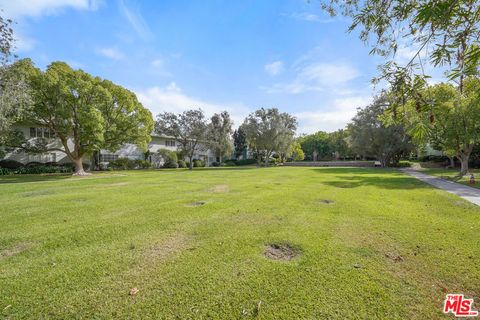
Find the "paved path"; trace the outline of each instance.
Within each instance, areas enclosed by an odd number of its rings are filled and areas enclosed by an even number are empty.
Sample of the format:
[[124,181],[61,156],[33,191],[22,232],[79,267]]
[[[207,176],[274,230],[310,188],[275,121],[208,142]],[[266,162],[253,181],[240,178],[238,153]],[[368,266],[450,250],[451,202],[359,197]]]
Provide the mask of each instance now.
[[449,181],[436,177],[428,175],[412,169],[402,169],[400,170],[422,181],[435,187],[456,195],[470,202],[480,206],[480,189],[475,188],[466,186],[455,182]]

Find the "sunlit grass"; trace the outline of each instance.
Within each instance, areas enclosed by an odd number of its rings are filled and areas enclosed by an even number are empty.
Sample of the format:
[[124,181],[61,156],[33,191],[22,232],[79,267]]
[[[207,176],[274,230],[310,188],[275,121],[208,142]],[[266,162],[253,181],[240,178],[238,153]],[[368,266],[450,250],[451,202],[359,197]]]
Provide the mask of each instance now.
[[[231,319],[250,318],[273,319],[376,319],[430,319],[442,317],[442,303],[446,292],[458,293],[477,298],[480,291],[480,208],[446,192],[431,188],[413,178],[394,170],[350,168],[291,168],[258,169],[210,169],[106,173],[86,178],[56,177],[0,177],[0,314],[7,318],[46,318]],[[268,259],[264,254],[268,244],[281,244],[296,251],[297,256],[285,261]],[[138,293],[129,296],[131,288],[138,288]]]

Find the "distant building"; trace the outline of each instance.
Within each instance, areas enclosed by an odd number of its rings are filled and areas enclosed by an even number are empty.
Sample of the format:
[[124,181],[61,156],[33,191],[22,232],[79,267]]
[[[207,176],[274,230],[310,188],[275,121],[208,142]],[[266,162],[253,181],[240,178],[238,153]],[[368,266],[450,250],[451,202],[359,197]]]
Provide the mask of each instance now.
[[[108,162],[122,158],[127,158],[133,160],[137,159],[146,160],[152,163],[153,167],[160,167],[162,162],[157,153],[160,149],[167,149],[173,151],[178,151],[178,142],[172,137],[162,135],[152,134],[152,139],[148,146],[149,153],[145,159],[146,153],[137,146],[133,144],[126,144],[114,153],[107,150],[100,150],[97,161],[100,162]],[[24,164],[32,162],[48,163],[53,162],[62,164],[71,162],[63,151],[51,151],[41,154],[27,153],[22,151],[18,152],[14,151],[6,154],[5,159],[14,160]],[[49,143],[49,148],[54,148],[63,149],[61,142],[48,128],[44,128],[29,126],[17,126],[16,129],[22,132],[26,138],[32,139],[37,138],[45,138]],[[216,159],[212,151],[203,146],[202,150],[193,155],[193,159],[199,159],[204,161],[207,166],[211,165]],[[90,163],[92,159],[85,159],[85,163]],[[73,149],[73,144],[69,139],[68,143]],[[188,157],[184,160],[190,161]]]

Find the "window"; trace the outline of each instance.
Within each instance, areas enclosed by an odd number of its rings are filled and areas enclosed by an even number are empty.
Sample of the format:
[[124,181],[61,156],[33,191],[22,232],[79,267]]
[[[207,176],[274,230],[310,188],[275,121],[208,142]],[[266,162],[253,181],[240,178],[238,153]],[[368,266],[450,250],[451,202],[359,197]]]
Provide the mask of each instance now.
[[30,137],[33,138],[37,138],[35,137],[41,138],[45,138],[49,139],[51,138],[55,138],[55,133],[51,130],[47,128],[30,127]]
[[175,147],[175,140],[165,140],[165,144],[166,146]]
[[28,161],[31,162],[39,162],[43,163],[50,162],[56,162],[56,154],[54,153],[45,153],[41,154],[28,154]]
[[107,154],[101,154],[100,157],[100,162],[105,162],[116,161],[118,159],[118,155],[113,154],[109,153],[105,153]]

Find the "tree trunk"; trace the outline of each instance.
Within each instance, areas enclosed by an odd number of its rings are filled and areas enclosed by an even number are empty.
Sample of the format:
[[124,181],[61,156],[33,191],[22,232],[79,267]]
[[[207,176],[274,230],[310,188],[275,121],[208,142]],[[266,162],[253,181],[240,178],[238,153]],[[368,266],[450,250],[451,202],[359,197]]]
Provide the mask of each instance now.
[[190,159],[189,164],[189,170],[193,170],[193,155],[192,153],[189,157],[190,158],[189,161]]
[[468,174],[469,168],[468,164],[469,160],[469,155],[462,154],[459,158],[460,162],[461,162],[461,166],[460,175],[461,177],[467,174]]
[[78,158],[80,159],[72,159],[72,161],[75,167],[75,172],[74,170],[73,176],[86,176],[91,174],[86,172],[85,173],[83,166],[82,158]]
[[455,157],[453,156],[447,156],[449,160],[450,164],[449,166],[450,168],[454,168],[455,166],[455,159],[454,161]]

